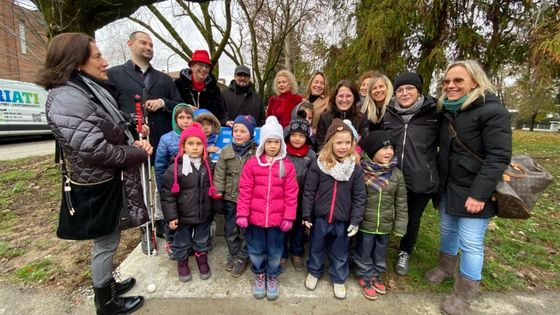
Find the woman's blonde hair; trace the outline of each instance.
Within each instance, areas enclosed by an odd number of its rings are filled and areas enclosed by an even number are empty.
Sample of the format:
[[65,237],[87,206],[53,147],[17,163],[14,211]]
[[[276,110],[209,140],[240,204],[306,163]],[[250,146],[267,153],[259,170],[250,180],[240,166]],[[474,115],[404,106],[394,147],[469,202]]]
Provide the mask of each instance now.
[[[495,88],[488,78],[486,74],[478,62],[474,60],[462,60],[458,61],[455,61],[448,65],[444,73],[444,78],[450,70],[455,67],[460,66],[464,68],[467,72],[471,78],[478,86],[469,92],[468,92],[466,100],[461,107],[461,110],[468,108],[472,102],[481,96],[484,97],[486,92],[490,92],[495,93]],[[442,92],[438,102],[438,110],[443,110],[443,102],[446,98],[445,89],[442,85]]]
[[[374,123],[379,123],[383,117],[386,111],[387,106],[391,100],[393,93],[393,86],[389,78],[382,74],[377,73],[372,77],[370,82],[368,86],[368,91],[365,99],[363,104],[361,108],[361,113],[367,113],[367,119]],[[376,104],[371,95],[372,90],[375,84],[375,83],[380,80],[386,85],[387,89],[386,97],[382,104]]]
[[343,158],[345,159],[350,157],[353,155],[355,159],[355,163],[358,164],[360,160],[360,156],[356,151],[356,139],[353,137],[351,132],[347,130],[341,130],[343,131],[338,131],[334,133],[324,145],[320,151],[318,157],[324,164],[327,170],[329,170],[337,164],[338,159],[335,155],[333,151],[333,146],[334,142],[333,137],[338,133],[346,132],[350,134],[352,138],[352,144],[348,154]]
[[324,89],[323,94],[320,96],[327,96],[329,95],[329,91],[327,78],[325,74],[324,73],[320,71],[316,71],[310,78],[305,92],[304,98],[308,100],[312,92],[311,90],[311,86],[314,79],[317,75],[321,75],[323,77],[325,86]]
[[295,78],[294,74],[287,70],[282,70],[278,71],[274,79],[273,90],[276,95],[280,95],[280,94],[277,87],[277,82],[279,77],[286,77],[291,88],[291,92],[294,94],[297,94],[298,88],[297,82]]

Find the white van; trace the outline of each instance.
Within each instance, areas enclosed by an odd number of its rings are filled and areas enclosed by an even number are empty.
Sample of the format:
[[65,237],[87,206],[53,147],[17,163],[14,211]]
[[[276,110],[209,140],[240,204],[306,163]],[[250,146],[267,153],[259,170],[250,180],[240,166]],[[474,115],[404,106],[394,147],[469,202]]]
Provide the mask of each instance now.
[[31,135],[47,135],[51,133],[47,123],[45,109],[45,104],[47,96],[47,91],[43,88],[35,84],[26,82],[2,79],[0,79],[0,137]]

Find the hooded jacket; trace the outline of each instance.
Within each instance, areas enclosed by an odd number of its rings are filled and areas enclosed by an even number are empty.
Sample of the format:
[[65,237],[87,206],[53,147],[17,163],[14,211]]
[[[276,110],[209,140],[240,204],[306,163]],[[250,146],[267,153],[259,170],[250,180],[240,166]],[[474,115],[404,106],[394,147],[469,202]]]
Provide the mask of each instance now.
[[247,88],[240,88],[236,85],[235,80],[232,80],[227,90],[223,91],[222,96],[224,102],[225,112],[225,117],[222,121],[223,126],[228,121],[233,121],[238,115],[251,115],[257,121],[257,126],[261,126],[264,124],[265,118],[264,106],[262,98],[254,89],[251,82]]
[[383,118],[383,125],[382,129],[388,131],[396,142],[395,155],[398,159],[399,168],[401,169],[405,177],[405,182],[409,190],[415,193],[424,194],[430,194],[438,192],[439,182],[437,163],[438,133],[440,121],[440,116],[437,111],[437,103],[436,99],[428,95],[424,95],[424,101],[416,113],[412,116],[408,122],[404,121],[395,109],[394,100],[388,105],[387,111]]
[[122,127],[114,123],[111,117],[105,110],[102,105],[98,104],[91,92],[72,82],[70,82],[51,90],[47,96],[46,109],[48,123],[56,139],[64,151],[71,179],[79,183],[95,183],[109,179],[123,171],[123,179],[126,207],[128,211],[128,216],[121,216],[120,229],[139,226],[148,220],[148,214],[143,199],[143,192],[140,177],[140,164],[148,160],[148,156],[145,151],[137,147],[126,144],[126,138]]
[[179,104],[173,109],[172,118],[172,126],[173,130],[167,133],[160,138],[160,142],[157,148],[156,153],[154,165],[155,171],[157,188],[159,189],[161,186],[161,178],[168,167],[173,162],[173,158],[175,157],[179,150],[179,145],[180,135],[182,130],[178,127],[176,122],[174,118],[177,110],[179,108],[182,106],[191,106],[184,104]]
[[[488,93],[483,97],[478,97],[466,110],[455,113],[445,112],[439,133],[440,137],[439,163],[440,169],[441,187],[440,192],[446,191],[446,213],[459,216],[488,218],[496,215],[496,202],[490,199],[498,182],[511,160],[512,150],[512,136],[510,116],[509,112],[504,108],[495,94]],[[458,136],[464,144],[484,159],[484,164],[478,161],[462,147],[454,142],[449,135],[448,126],[452,121]],[[469,196],[485,202],[484,208],[477,214],[468,214],[464,207],[465,201]]]
[[[239,182],[239,196],[237,206],[237,217],[248,217],[249,224],[266,228],[271,227],[279,227],[283,220],[295,221],[296,215],[298,188],[294,165],[284,155],[281,160],[275,160],[267,166],[262,166],[259,164],[267,164],[265,153],[251,158],[244,165]],[[284,176],[280,178],[280,161],[282,161],[284,168]]]
[[220,122],[224,119],[225,114],[223,101],[220,90],[217,84],[217,80],[210,72],[205,81],[205,86],[202,92],[198,92],[193,86],[192,80],[192,72],[189,68],[181,70],[179,78],[175,79],[175,84],[184,102],[192,105],[197,108],[207,109],[217,117]]

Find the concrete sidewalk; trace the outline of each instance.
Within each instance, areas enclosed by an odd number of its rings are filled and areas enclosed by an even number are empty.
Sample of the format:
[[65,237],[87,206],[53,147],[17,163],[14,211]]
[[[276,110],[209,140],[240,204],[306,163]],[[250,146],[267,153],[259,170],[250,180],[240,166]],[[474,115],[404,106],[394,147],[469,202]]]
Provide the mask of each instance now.
[[[133,295],[140,294],[146,296],[146,303],[139,314],[176,314],[188,312],[209,312],[209,314],[267,314],[271,313],[292,314],[326,314],[347,312],[351,314],[439,314],[439,304],[444,295],[438,294],[409,294],[388,292],[387,296],[380,296],[376,301],[369,301],[362,296],[360,289],[353,277],[347,281],[348,296],[346,300],[339,301],[333,297],[332,286],[327,274],[320,280],[316,290],[310,291],[305,288],[304,283],[306,272],[296,272],[289,261],[287,269],[279,278],[280,297],[276,301],[258,300],[253,297],[251,290],[253,273],[248,269],[241,278],[233,278],[224,268],[228,249],[222,236],[214,239],[214,249],[209,257],[213,277],[204,281],[199,279],[195,258],[188,259],[193,277],[191,281],[184,283],[178,281],[175,261],[168,260],[163,253],[157,256],[152,256],[153,279],[158,289],[153,293],[147,293],[148,277],[148,259],[141,251],[139,245],[119,267],[121,278],[132,276],[138,280],[136,287],[129,293]],[[475,314],[553,314],[560,308],[560,292],[548,292],[496,293],[486,292],[472,307]],[[163,242],[158,246],[163,252]]]

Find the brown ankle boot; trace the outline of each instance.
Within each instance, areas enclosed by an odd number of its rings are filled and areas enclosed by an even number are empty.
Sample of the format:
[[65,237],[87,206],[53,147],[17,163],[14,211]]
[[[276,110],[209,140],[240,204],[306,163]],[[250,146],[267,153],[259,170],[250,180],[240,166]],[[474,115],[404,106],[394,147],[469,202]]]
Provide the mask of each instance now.
[[440,284],[444,281],[448,279],[452,279],[456,270],[459,255],[449,255],[440,251],[439,254],[439,261],[438,265],[434,268],[425,273],[424,277],[426,281],[432,284]]
[[459,315],[463,314],[469,310],[471,302],[480,295],[481,291],[480,286],[480,281],[469,280],[459,273],[455,281],[453,294],[445,298],[441,305],[441,309],[444,314],[453,315]]

